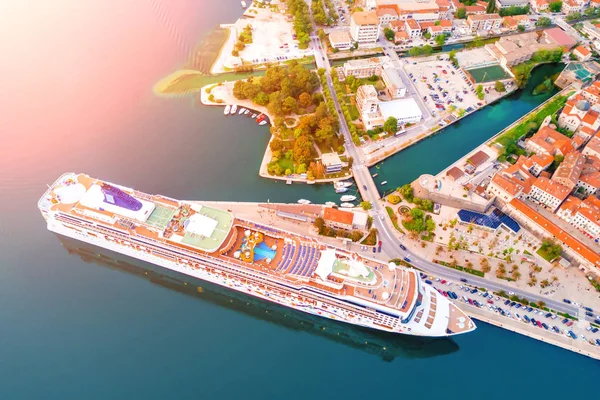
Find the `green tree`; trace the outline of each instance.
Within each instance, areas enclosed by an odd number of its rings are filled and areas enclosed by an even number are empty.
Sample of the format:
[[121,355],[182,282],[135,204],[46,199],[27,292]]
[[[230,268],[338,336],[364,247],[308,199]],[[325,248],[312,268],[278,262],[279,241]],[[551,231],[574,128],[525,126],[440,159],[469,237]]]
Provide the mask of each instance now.
[[536,26],[541,27],[545,27],[551,25],[551,22],[550,18],[546,17],[541,17],[537,20],[536,25]]
[[488,0],[487,6],[486,8],[486,12],[487,14],[491,14],[495,12],[495,1],[493,0]]
[[305,163],[300,163],[296,169],[297,173],[300,174],[306,173],[307,170],[306,165]]
[[517,30],[520,32],[524,32],[525,30],[525,26],[520,24],[517,26]]
[[574,13],[567,15],[566,18],[567,21],[572,21],[576,20],[581,19],[582,16],[580,12],[574,12]]
[[320,28],[317,30],[317,34],[320,39],[323,40],[326,38],[326,34],[324,30],[321,28]]
[[406,184],[397,190],[401,193],[401,194],[408,202],[412,202],[414,198],[413,190],[411,185],[410,184]]
[[503,82],[501,81],[496,81],[495,84],[495,90],[500,93],[502,93],[506,91],[506,88]]
[[438,35],[435,37],[435,41],[437,45],[442,46],[444,45],[446,40],[446,36],[442,34],[440,35]]
[[584,14],[586,17],[590,17],[596,15],[598,12],[598,8],[596,7],[588,7],[588,8],[584,10]]
[[562,251],[562,247],[551,239],[544,239],[540,248],[540,250],[544,252],[548,257],[551,260],[556,258],[559,257]]
[[371,202],[367,201],[364,201],[360,203],[360,205],[363,209],[363,210],[367,211],[372,209],[372,205]]
[[304,92],[299,95],[298,100],[298,105],[303,108],[306,108],[313,104],[313,100],[310,94],[306,92]]
[[549,7],[550,12],[555,13],[557,13],[561,11],[562,7],[562,1],[554,1],[556,2],[551,2],[548,7]]
[[459,7],[456,12],[455,15],[456,18],[459,19],[466,19],[467,17],[466,12],[466,8],[462,7]]
[[266,106],[269,102],[269,96],[263,92],[259,92],[253,99],[253,101],[254,103],[262,106]]
[[438,26],[442,23],[438,20],[436,20],[434,23],[435,26]]
[[387,196],[387,201],[392,204],[395,205],[399,203],[400,203],[401,199],[400,196],[393,194],[391,194]]
[[387,27],[385,28],[384,29],[384,35],[387,39],[389,41],[393,41],[395,37],[395,33],[391,28]]
[[397,131],[398,123],[397,119],[394,117],[390,116],[385,122],[383,127],[384,131],[388,132],[389,133],[394,133]]
[[478,99],[483,100],[485,95],[484,93],[483,86],[481,84],[476,87],[476,92]]

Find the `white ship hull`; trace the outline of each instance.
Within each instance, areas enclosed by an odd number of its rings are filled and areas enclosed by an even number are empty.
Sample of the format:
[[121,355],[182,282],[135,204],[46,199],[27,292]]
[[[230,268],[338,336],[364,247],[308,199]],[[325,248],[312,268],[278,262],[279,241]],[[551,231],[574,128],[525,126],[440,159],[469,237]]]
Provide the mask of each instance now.
[[48,220],[48,230],[75,239],[145,261],[179,273],[203,280],[268,301],[311,314],[351,324],[393,333],[399,333],[417,336],[423,336],[409,332],[405,329],[393,330],[377,325],[366,319],[358,317],[350,319],[339,313],[332,312],[327,310],[332,308],[330,304],[324,304],[328,309],[324,309],[318,306],[314,307],[308,304],[304,304],[296,299],[292,299],[271,293],[255,285],[247,285],[234,278],[226,278],[217,273],[212,273],[205,270],[192,268],[188,266],[173,262],[146,252],[108,241],[102,238],[95,238],[85,233],[68,228],[59,222]]

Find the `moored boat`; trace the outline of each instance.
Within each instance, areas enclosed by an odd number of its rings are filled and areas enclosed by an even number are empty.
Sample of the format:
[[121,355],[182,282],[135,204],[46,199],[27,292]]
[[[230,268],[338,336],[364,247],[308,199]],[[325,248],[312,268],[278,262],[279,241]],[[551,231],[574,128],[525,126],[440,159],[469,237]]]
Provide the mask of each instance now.
[[247,109],[244,111],[244,115],[248,115],[250,112],[251,111]]
[[327,202],[324,204],[327,206],[333,207],[337,205],[335,202],[329,202],[331,201]]
[[355,204],[351,203],[344,202],[343,204],[342,202],[340,206],[343,208],[353,208]]
[[245,9],[247,7],[247,3],[243,0],[241,2],[241,7]]
[[236,104],[235,104],[233,105],[232,105],[230,113],[232,114],[230,115],[235,115],[236,111],[237,113],[237,108],[238,108]]
[[238,114],[239,115],[245,114],[243,113],[247,110],[246,109],[242,107],[242,109],[241,107],[239,111]]
[[371,176],[374,178],[376,178],[378,175],[378,173],[376,173]]
[[299,199],[297,202],[300,204],[309,204],[312,202],[309,200],[303,199]]
[[257,114],[252,114],[251,118],[254,119],[257,117]]
[[335,187],[347,188],[352,186],[353,184],[353,182],[348,181],[342,182],[344,181],[338,181],[333,183]]
[[230,105],[226,105],[224,111],[224,115],[227,115],[225,116],[229,115],[231,107]]
[[344,193],[348,191],[348,188],[340,187],[336,187],[335,190],[336,193]]
[[266,115],[262,113],[258,115],[257,120],[256,118],[257,123],[259,123],[265,120],[266,116]]
[[356,196],[352,195],[344,195],[339,199],[343,202],[350,202],[356,200]]
[[387,181],[383,181],[382,183],[381,181],[381,185],[383,185],[387,184]]
[[267,122],[268,121],[264,120],[260,122],[259,125],[262,126],[267,124]]

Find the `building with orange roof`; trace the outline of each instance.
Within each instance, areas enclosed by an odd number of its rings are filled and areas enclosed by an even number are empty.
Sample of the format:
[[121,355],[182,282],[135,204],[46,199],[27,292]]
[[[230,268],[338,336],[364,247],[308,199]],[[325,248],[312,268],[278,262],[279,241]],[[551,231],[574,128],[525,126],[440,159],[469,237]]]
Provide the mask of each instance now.
[[524,160],[524,165],[530,173],[537,177],[540,173],[548,168],[554,162],[554,157],[548,154],[543,154],[541,155],[535,154]]
[[512,17],[514,16],[504,16],[502,19],[502,26],[508,30],[509,31],[513,31],[517,30],[518,26],[518,22]]
[[436,1],[430,0],[376,0],[376,8],[378,9],[382,7],[391,7],[395,8],[399,20],[405,20],[409,18],[412,18],[418,21],[434,21],[440,19],[440,7]]
[[595,170],[594,172],[586,173],[581,175],[577,183],[577,189],[582,191],[585,196],[593,196],[600,192],[600,172]]
[[352,12],[350,24],[350,32],[354,41],[360,44],[369,43],[374,43],[378,40],[380,27],[379,21],[376,12],[362,12]]
[[445,33],[442,27],[438,25],[433,25],[435,26],[430,26],[428,29],[428,33],[433,37],[435,37],[440,35],[444,35]]
[[517,21],[518,25],[523,26],[527,29],[528,28],[532,27],[534,24],[528,15],[516,15],[512,17]]
[[588,236],[593,239],[599,239],[600,235],[600,200],[599,200],[592,196],[583,201],[570,195],[569,197],[561,207],[557,213],[558,216]]
[[550,0],[531,0],[530,4],[533,11],[537,13],[541,13],[548,10],[549,8]]
[[409,41],[409,36],[407,32],[403,30],[404,31],[395,32],[394,41],[396,44],[405,43],[408,41]]
[[598,158],[599,160],[600,158],[600,137],[596,135],[596,136],[592,137],[583,150],[582,153],[589,156],[593,156]]
[[394,7],[381,7],[376,9],[376,14],[378,18],[380,25],[384,26],[389,24],[393,21],[398,20],[398,15]]
[[592,104],[596,104],[600,103],[600,81],[594,81],[591,85],[585,88],[581,91],[581,95]]
[[587,21],[583,21],[582,24],[581,32],[587,35],[587,37],[591,39],[592,40],[600,40],[600,30],[598,26],[599,24],[592,24],[591,22]]
[[585,156],[577,151],[573,151],[566,156],[553,175],[551,179],[553,181],[559,183],[572,190],[577,184],[581,175],[585,162]]
[[492,179],[486,190],[488,194],[508,203],[512,198],[526,195],[530,192],[532,185],[535,180],[535,176],[529,171],[529,167],[527,163],[528,159],[521,155],[516,163],[498,172]]
[[467,23],[473,32],[494,30],[500,28],[502,23],[502,17],[498,14],[472,14],[467,17]]
[[562,0],[562,7],[561,12],[567,15],[570,15],[576,13],[581,13],[583,10],[583,3],[580,3],[574,0]]
[[593,267],[600,271],[600,255],[583,243],[566,232],[546,218],[531,208],[520,199],[515,198],[510,202],[510,206],[521,216],[522,216],[531,224],[536,228],[563,244],[566,248],[565,250],[570,252],[575,255],[580,262],[587,268]]
[[591,51],[583,45],[579,45],[574,49],[572,53],[576,56],[579,61],[586,61],[590,59],[591,57]]
[[591,103],[584,97],[582,93],[578,93],[569,99],[558,118],[558,122],[559,126],[566,128],[572,131],[577,131],[582,127],[588,127],[590,131],[596,132],[600,126],[600,114],[591,108]]
[[600,158],[596,156],[592,155],[586,155],[586,160],[583,171],[581,172],[584,174],[588,174],[593,172],[600,171]]
[[530,191],[529,192],[528,198],[547,208],[554,213],[571,192],[571,189],[559,183],[544,177],[538,177],[533,183]]
[[337,229],[352,230],[365,230],[367,225],[368,216],[366,213],[357,211],[351,211],[330,207],[323,207],[323,219],[327,225]]
[[574,143],[570,138],[547,126],[544,126],[538,130],[538,132],[531,137],[525,140],[525,148],[541,156],[546,154],[554,156],[558,154],[564,156],[574,150]]
[[479,5],[473,5],[471,6],[464,6],[467,15],[481,15],[486,14],[486,7]]
[[419,24],[415,19],[411,18],[405,20],[405,30],[410,38],[417,38],[421,37],[422,31],[422,30]]

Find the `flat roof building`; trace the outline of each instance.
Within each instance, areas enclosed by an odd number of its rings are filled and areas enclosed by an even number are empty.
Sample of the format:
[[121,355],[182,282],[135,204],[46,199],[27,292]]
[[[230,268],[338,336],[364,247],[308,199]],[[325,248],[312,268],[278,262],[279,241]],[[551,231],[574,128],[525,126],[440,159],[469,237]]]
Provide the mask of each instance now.
[[360,44],[374,43],[378,40],[380,27],[378,18],[376,12],[371,11],[369,12],[362,12],[354,12],[351,17],[350,26],[350,32],[353,40]]
[[329,40],[332,47],[341,50],[349,49],[353,46],[353,42],[352,38],[349,33],[345,29],[340,31],[334,31],[329,34]]

